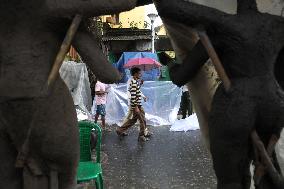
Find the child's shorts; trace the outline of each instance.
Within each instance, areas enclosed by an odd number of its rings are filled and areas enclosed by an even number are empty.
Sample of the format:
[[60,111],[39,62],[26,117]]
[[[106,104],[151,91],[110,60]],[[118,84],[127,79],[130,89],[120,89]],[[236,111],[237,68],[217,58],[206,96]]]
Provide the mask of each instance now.
[[107,115],[106,114],[106,112],[105,108],[106,108],[105,104],[100,104],[102,105],[97,105],[96,115],[97,114],[103,116]]

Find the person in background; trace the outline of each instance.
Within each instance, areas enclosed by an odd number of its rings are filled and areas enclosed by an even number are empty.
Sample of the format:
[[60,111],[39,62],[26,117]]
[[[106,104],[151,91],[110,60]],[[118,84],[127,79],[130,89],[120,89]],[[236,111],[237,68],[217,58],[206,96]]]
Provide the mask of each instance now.
[[178,113],[178,119],[182,118],[183,119],[184,119],[188,116],[186,115],[190,116],[192,113],[192,106],[190,98],[190,93],[187,86],[185,85],[181,87],[182,91],[181,101],[180,106]]
[[101,116],[101,120],[102,122],[101,126],[103,130],[110,131],[110,130],[106,128],[105,120],[106,110],[107,92],[108,85],[103,83],[99,81],[97,81],[95,88],[95,99],[97,108],[95,116],[95,123],[97,123],[99,116]]
[[[147,141],[152,134],[146,128],[146,124],[145,113],[141,103],[142,103],[142,99],[143,97],[140,89],[141,83],[138,82],[141,78],[141,70],[135,67],[131,69],[132,80],[129,82],[128,92],[129,91],[130,104],[129,108],[128,113],[124,121],[122,126],[117,129],[116,131],[119,136],[125,136],[129,135],[125,132],[131,127],[139,120],[140,124],[140,130],[138,138],[138,141]],[[148,100],[146,99],[148,98],[144,97],[144,101]]]

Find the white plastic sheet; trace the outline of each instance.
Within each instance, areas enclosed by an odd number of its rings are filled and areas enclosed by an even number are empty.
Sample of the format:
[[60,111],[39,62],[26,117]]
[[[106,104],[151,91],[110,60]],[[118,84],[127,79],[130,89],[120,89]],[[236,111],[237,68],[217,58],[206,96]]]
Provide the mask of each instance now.
[[[147,125],[157,126],[164,125],[171,125],[176,118],[180,103],[181,95],[181,89],[175,85],[168,81],[148,81],[143,84],[141,89],[142,93],[148,98],[147,102],[143,102],[143,106],[145,110],[146,114],[146,119]],[[127,84],[112,84],[109,90],[109,93],[107,97],[106,114],[106,122],[109,124],[116,124],[120,126],[127,113],[128,108]]]
[[190,116],[184,119],[176,120],[174,122],[170,129],[170,131],[183,131],[185,132],[191,130],[197,130],[199,129],[199,125],[197,117],[195,113]]
[[74,104],[79,107],[86,112],[90,112],[92,104],[92,100],[91,93],[90,84],[89,80],[88,73],[86,66],[84,63],[78,63],[71,61],[65,61],[62,66],[60,70],[60,75],[62,79],[63,79],[70,91],[73,98]]
[[80,109],[76,108],[77,120],[79,121],[86,120],[90,120],[90,116],[89,118],[88,113],[85,112]]

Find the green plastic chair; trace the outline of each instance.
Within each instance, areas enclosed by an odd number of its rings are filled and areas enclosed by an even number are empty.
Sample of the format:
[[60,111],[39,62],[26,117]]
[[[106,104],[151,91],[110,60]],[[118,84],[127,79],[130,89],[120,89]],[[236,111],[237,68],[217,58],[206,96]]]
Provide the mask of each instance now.
[[[102,131],[100,126],[99,125],[89,121],[79,121],[80,143],[80,159],[79,166],[77,172],[77,182],[80,183],[95,180],[96,185],[96,189],[103,189],[103,182],[102,169],[100,161],[101,141],[102,135]],[[96,154],[96,162],[93,162],[91,158],[91,144],[90,146],[91,133],[92,129],[95,129],[97,133]]]

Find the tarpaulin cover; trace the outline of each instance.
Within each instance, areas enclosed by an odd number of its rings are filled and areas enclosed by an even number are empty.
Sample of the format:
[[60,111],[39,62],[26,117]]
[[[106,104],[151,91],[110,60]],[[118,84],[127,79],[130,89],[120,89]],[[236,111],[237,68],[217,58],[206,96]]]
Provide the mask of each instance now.
[[[157,61],[159,61],[156,53],[146,52],[124,52],[121,56],[117,63],[113,64],[123,75],[123,77],[121,81],[120,79],[120,83],[126,83],[131,76],[130,73],[129,69],[127,69],[123,68],[124,64],[125,64],[130,60],[128,59],[137,58],[151,58]],[[159,69],[154,69],[147,71],[143,71],[142,79],[145,81],[154,81],[158,79],[160,75],[160,73]]]
[[90,112],[92,104],[92,100],[91,93],[90,84],[89,80],[88,73],[86,66],[84,63],[78,63],[71,61],[65,61],[62,66],[60,70],[60,75],[62,79],[63,79],[70,91],[75,105],[80,107],[83,111]]
[[[147,125],[159,126],[162,125],[171,125],[177,117],[177,113],[179,108],[181,96],[181,89],[175,85],[171,82],[167,81],[146,81],[141,88],[142,93],[148,98],[148,101],[142,104],[145,110],[146,114],[146,119]],[[128,101],[127,88],[126,84],[113,84],[110,88],[107,98],[106,113],[106,122],[109,124],[117,124],[120,126],[127,113],[128,109]]]

